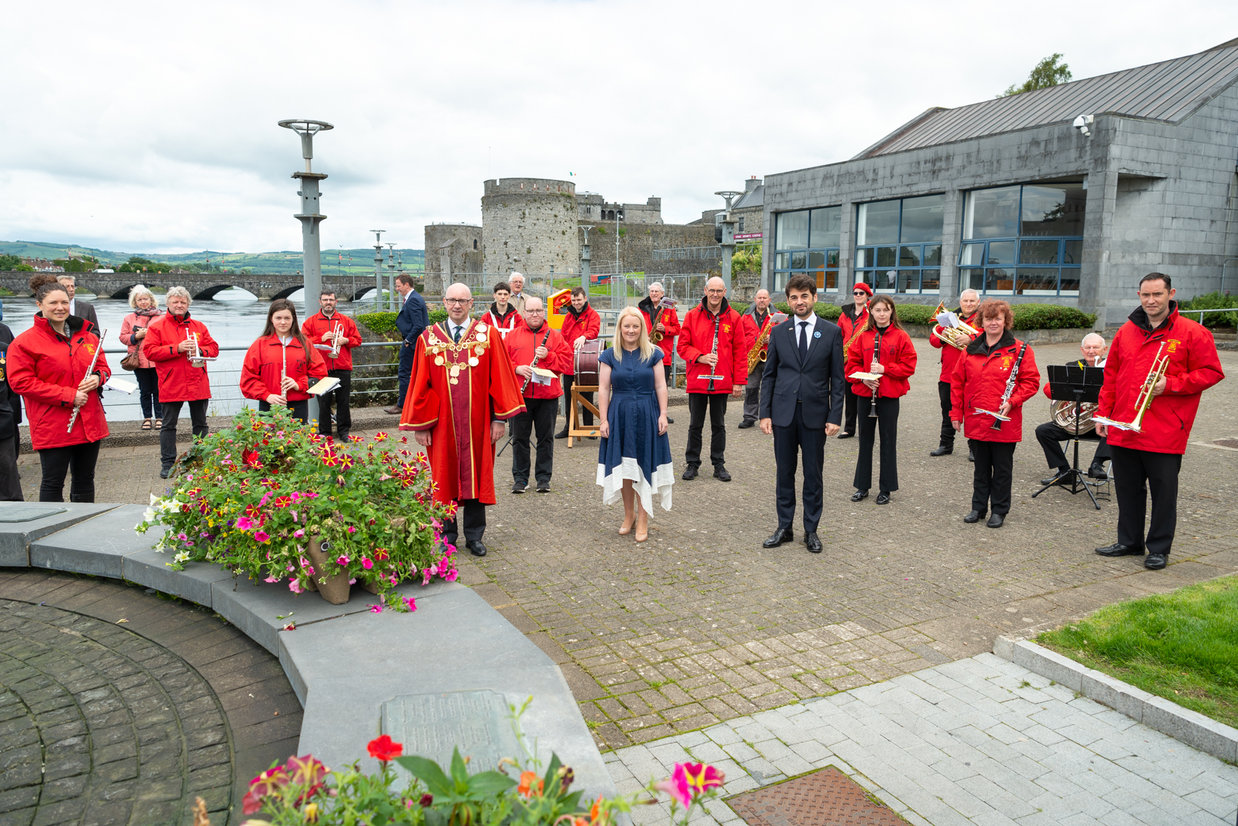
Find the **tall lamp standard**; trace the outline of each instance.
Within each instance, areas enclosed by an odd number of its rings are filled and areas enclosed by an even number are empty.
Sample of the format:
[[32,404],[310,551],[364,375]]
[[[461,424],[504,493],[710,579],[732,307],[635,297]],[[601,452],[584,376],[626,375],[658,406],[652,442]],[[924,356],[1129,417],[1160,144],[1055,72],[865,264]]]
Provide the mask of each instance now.
[[390,310],[398,312],[399,308],[397,304],[397,294],[395,288],[395,269],[394,242],[388,242],[388,258],[387,265],[389,270],[388,279],[388,283],[390,306]]
[[301,212],[293,216],[302,222],[303,238],[303,281],[304,289],[303,304],[306,317],[311,313],[311,304],[316,308],[318,296],[321,290],[321,247],[318,226],[327,217],[319,212],[319,182],[329,176],[322,173],[314,173],[310,167],[313,155],[312,140],[316,133],[332,129],[333,125],[324,121],[297,118],[277,121],[279,126],[296,132],[300,137],[305,168],[304,172],[294,172],[291,177],[300,181]]
[[382,263],[382,250],[381,235],[385,230],[380,229],[370,230],[375,233],[376,237],[374,262],[375,284],[376,289],[375,296],[375,311],[381,311],[383,304]]
[[732,259],[735,248],[734,234],[735,224],[731,211],[733,200],[744,193],[736,191],[719,191],[714,194],[725,198],[725,211],[722,223],[722,236],[721,240],[722,254],[722,277],[729,296],[732,284]]

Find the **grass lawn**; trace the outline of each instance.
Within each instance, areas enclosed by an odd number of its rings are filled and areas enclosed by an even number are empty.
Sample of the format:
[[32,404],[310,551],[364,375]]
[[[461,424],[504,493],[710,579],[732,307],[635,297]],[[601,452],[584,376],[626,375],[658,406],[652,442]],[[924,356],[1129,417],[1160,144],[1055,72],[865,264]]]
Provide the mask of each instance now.
[[1040,635],[1036,642],[1088,666],[1233,727],[1238,727],[1238,577],[1227,577],[1182,588],[1174,592],[1111,605],[1100,610],[1080,622]]

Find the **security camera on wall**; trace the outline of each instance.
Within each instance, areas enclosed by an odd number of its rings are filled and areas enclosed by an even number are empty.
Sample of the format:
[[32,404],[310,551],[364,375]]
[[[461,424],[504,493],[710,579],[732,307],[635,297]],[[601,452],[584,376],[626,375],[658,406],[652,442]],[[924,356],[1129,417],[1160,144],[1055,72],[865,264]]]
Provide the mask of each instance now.
[[1092,115],[1079,115],[1073,122],[1073,127],[1077,129],[1083,136],[1087,137],[1091,135],[1091,128],[1094,118]]

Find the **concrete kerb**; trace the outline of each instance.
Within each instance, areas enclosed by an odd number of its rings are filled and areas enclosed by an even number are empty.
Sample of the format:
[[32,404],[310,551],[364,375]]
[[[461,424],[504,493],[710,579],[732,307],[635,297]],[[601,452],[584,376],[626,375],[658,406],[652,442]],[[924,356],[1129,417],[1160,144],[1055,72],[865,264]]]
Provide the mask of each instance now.
[[[152,550],[155,536],[135,533],[145,508],[134,505],[65,505],[63,511],[25,522],[0,522],[0,567],[32,567],[120,579],[155,589],[212,609],[278,658],[304,710],[298,753],[311,753],[331,766],[343,766],[359,760],[365,769],[377,769],[377,762],[361,754],[365,742],[378,734],[383,703],[401,695],[492,690],[515,708],[534,698],[519,723],[540,760],[548,760],[550,748],[571,768],[587,796],[615,795],[613,782],[560,669],[546,655],[472,590],[458,584],[406,585],[399,590],[419,603],[416,613],[373,612],[364,596],[336,607],[313,595],[294,596],[285,586],[240,579],[213,565],[193,565],[181,572],[167,568],[167,557]],[[0,516],[29,505],[2,502]],[[415,742],[408,751],[419,753]]]
[[998,636],[993,647],[994,654],[1113,709],[1134,720],[1203,752],[1233,764],[1238,762],[1238,730],[1106,675],[1029,641]]

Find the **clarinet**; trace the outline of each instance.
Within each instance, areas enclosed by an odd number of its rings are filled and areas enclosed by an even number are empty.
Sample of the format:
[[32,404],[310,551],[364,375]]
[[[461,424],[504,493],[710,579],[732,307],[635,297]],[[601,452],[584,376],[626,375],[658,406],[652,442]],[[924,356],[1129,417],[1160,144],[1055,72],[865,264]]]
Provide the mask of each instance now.
[[[880,363],[881,328],[874,327],[874,345],[872,361],[870,364],[871,369],[871,363]],[[869,417],[874,418],[878,418],[877,407],[878,389],[873,389]]]
[[[1009,401],[1015,387],[1019,370],[1027,348],[1026,341],[1021,346],[1021,347],[1015,362],[1009,374],[1005,389],[998,406],[998,411]],[[1003,423],[1002,419],[996,417],[991,429],[996,430],[1000,430]]]
[[[711,351],[711,355],[717,357],[719,335],[720,315],[715,317],[713,341]],[[707,393],[713,393],[715,389],[715,382],[718,377],[716,363],[710,367],[711,371],[708,382]]]
[[[530,366],[531,370],[529,376],[527,376],[522,386],[521,391],[522,396],[526,393],[533,378],[532,368],[537,366],[539,359],[539,357],[535,354]],[[548,328],[543,339],[541,346],[545,347],[548,340],[550,330],[547,324]]]

